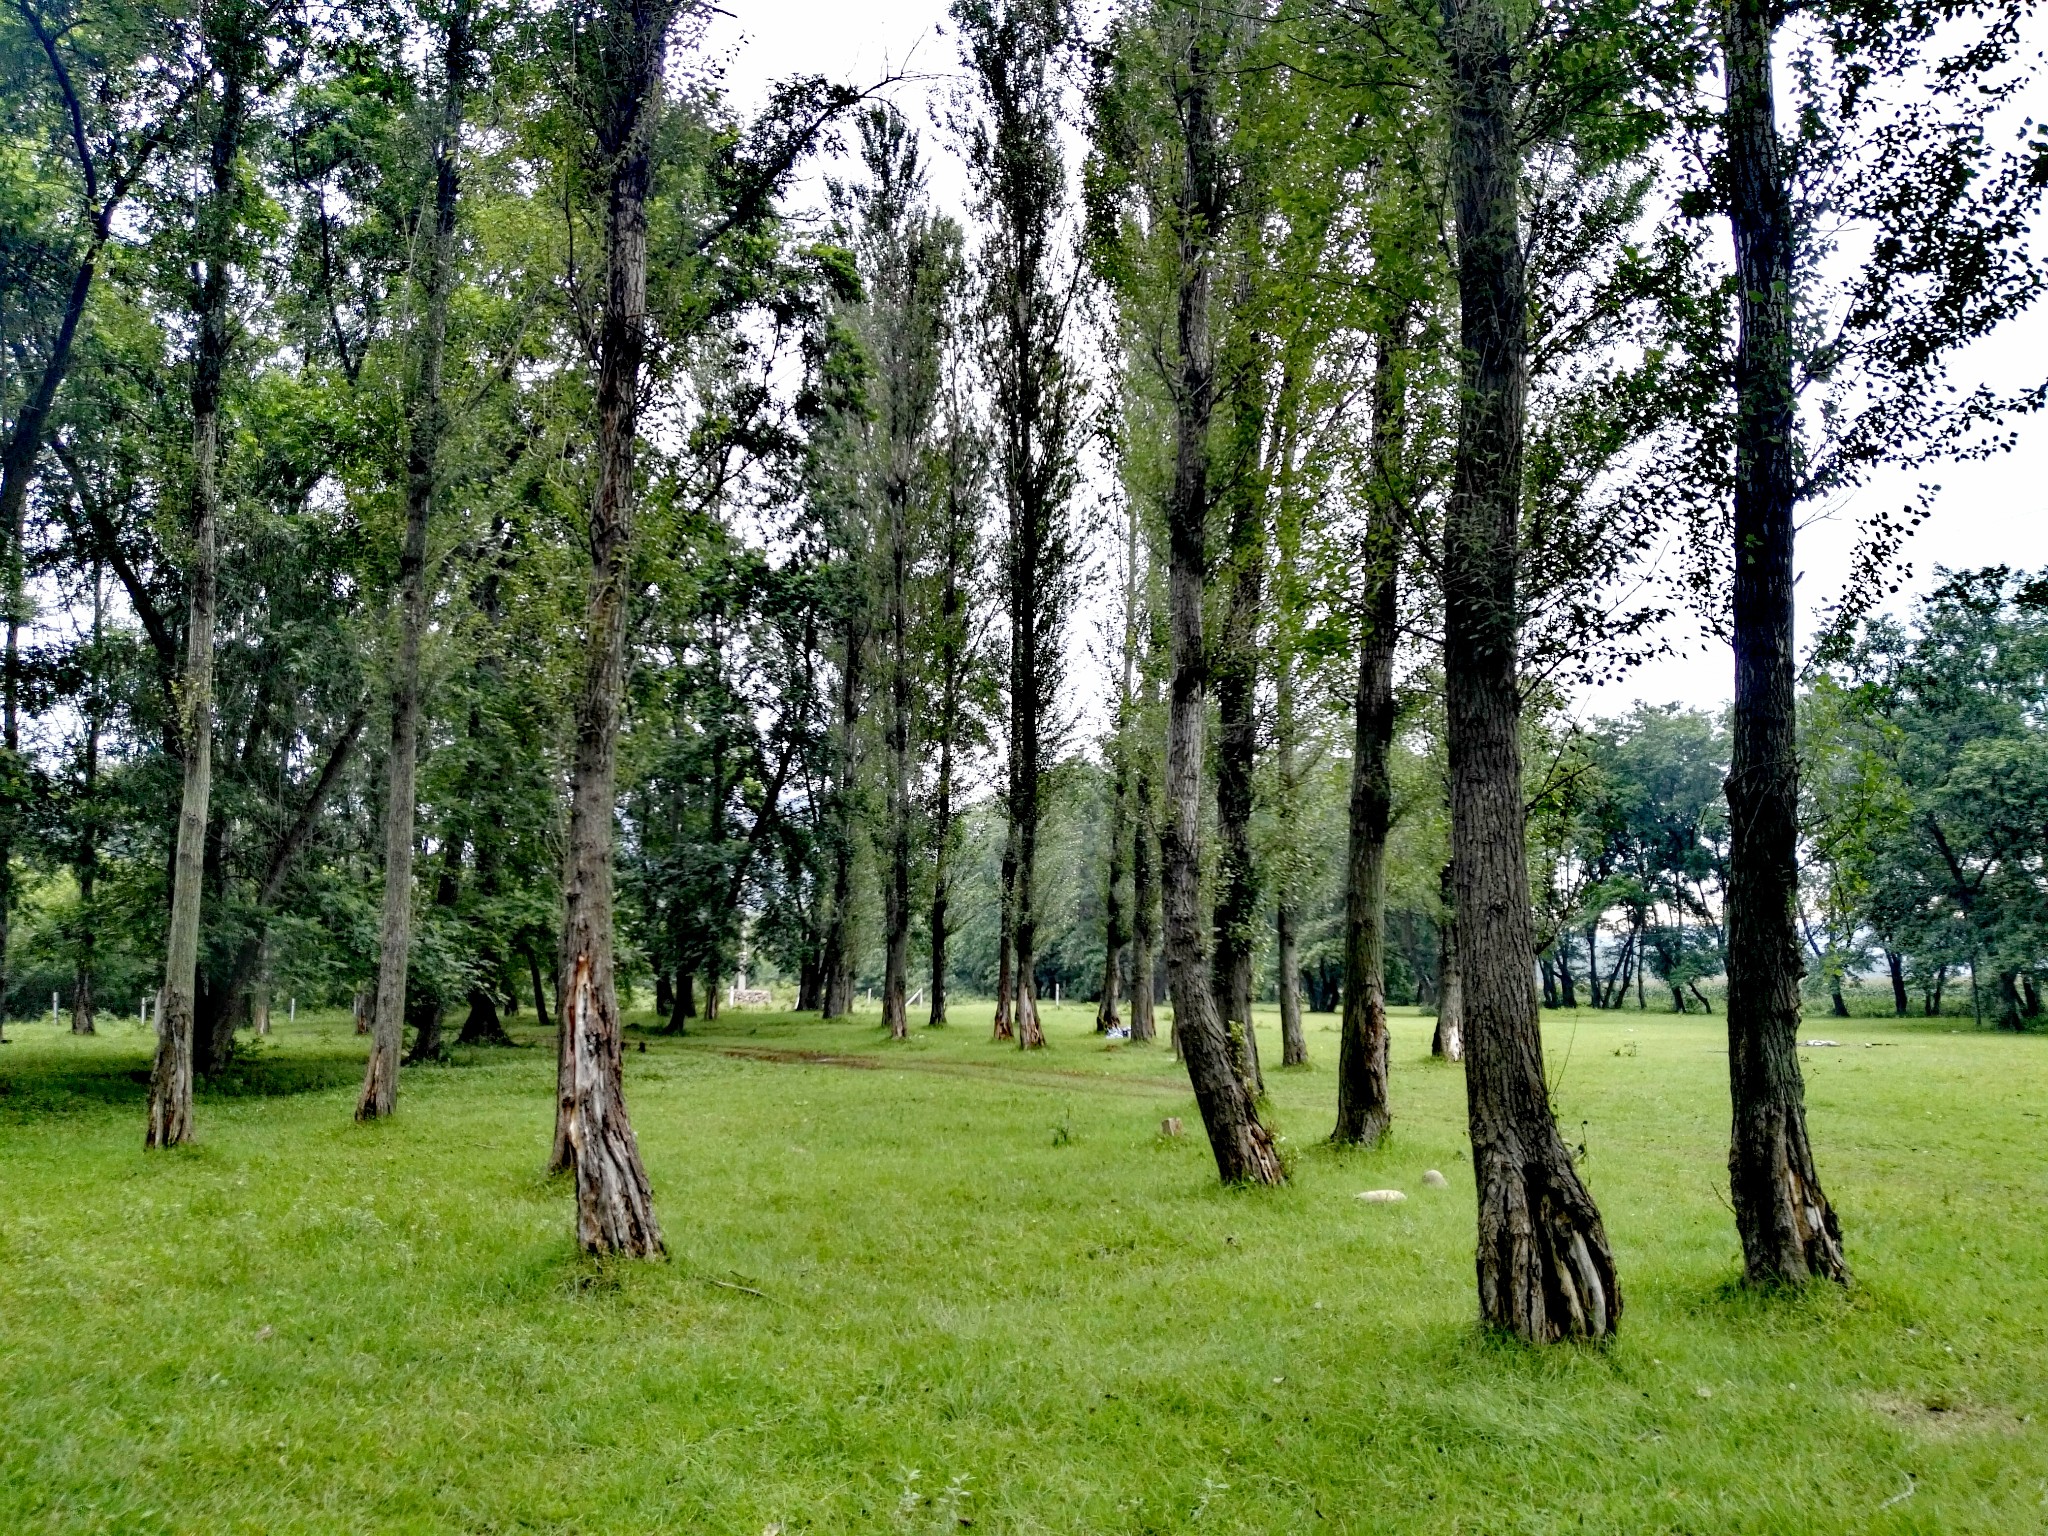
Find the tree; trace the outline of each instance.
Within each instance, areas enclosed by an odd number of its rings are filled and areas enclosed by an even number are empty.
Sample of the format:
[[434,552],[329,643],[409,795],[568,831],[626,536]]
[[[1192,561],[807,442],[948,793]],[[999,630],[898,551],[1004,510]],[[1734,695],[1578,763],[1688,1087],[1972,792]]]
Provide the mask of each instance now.
[[[432,152],[434,171],[433,223],[425,246],[417,365],[407,409],[406,514],[399,566],[399,638],[394,667],[390,751],[386,774],[384,887],[372,1046],[356,1114],[359,1120],[382,1118],[395,1112],[410,957],[417,769],[419,752],[420,648],[428,600],[427,538],[436,498],[441,443],[447,429],[442,383],[450,301],[456,284],[455,249],[462,125],[472,63],[469,0],[456,0],[443,25],[441,120]],[[434,1023],[421,1033],[419,1056],[438,1046],[439,998],[434,998]]]
[[1005,855],[1003,929],[1010,986],[999,992],[997,1032],[1004,1034],[1012,1005],[1020,1049],[1044,1044],[1037,1014],[1037,867],[1046,737],[1061,673],[1063,621],[1072,595],[1074,555],[1067,505],[1076,479],[1082,383],[1065,356],[1067,322],[1079,273],[1063,273],[1058,250],[1065,193],[1059,126],[1060,68],[1075,24],[1064,0],[956,0],[952,8],[977,105],[960,126],[974,195],[990,231],[981,253],[983,348],[994,412],[996,477],[1007,513],[1002,580],[1010,627],[1007,805],[1011,844]]
[[193,1050],[202,895],[212,772],[214,638],[221,409],[231,345],[231,285],[246,194],[241,161],[268,13],[245,0],[229,0],[206,13],[207,59],[215,90],[209,132],[206,187],[193,222],[193,244],[199,275],[192,306],[197,333],[192,371],[189,608],[179,694],[179,737],[184,754],[159,1041],[150,1087],[146,1145],[159,1149],[192,1140]]
[[612,850],[618,720],[624,671],[628,566],[633,530],[635,455],[647,321],[647,210],[668,33],[679,7],[673,1],[646,6],[617,3],[581,15],[576,60],[595,164],[605,182],[605,282],[597,345],[597,481],[590,512],[591,572],[586,620],[587,656],[576,716],[560,973],[562,979],[556,1167],[572,1168],[577,1185],[577,1240],[586,1251],[646,1258],[666,1251],[623,1097],[619,1013],[614,979]]
[[1525,273],[1518,204],[1514,60],[1506,8],[1495,0],[1447,0],[1442,34],[1451,78],[1451,201],[1456,222],[1463,372],[1453,487],[1444,529],[1445,683],[1451,780],[1453,884],[1461,933],[1487,939],[1463,945],[1461,958],[1469,1118],[1479,1205],[1478,1269],[1481,1319],[1532,1341],[1610,1335],[1622,1309],[1603,1224],[1556,1127],[1543,1077],[1524,836],[1517,594],[1527,355]]

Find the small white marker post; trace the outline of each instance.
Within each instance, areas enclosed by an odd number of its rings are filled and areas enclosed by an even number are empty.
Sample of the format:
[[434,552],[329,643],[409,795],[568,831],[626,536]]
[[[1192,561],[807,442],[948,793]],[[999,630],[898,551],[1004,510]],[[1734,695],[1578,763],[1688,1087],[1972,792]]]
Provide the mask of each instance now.
[[296,1001],[295,996],[289,999],[288,1019],[288,1023],[295,1025],[296,1009]]
[[59,994],[53,990],[51,1001],[51,1012],[53,1028],[59,1024]]

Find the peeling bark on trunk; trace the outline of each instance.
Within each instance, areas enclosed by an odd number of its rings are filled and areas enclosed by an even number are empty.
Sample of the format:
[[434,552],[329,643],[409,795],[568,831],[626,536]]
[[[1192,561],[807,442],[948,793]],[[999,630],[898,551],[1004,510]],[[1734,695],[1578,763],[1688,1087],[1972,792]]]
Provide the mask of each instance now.
[[575,1173],[577,1239],[585,1251],[646,1258],[665,1251],[622,1089],[620,1018],[613,974],[613,834],[617,740],[624,670],[638,408],[646,335],[647,207],[670,4],[636,5],[610,0],[595,60],[596,149],[607,168],[606,281],[597,360],[598,474],[590,518],[591,577],[586,616],[587,646],[571,779],[565,921],[559,969],[567,987],[558,1055],[557,1161]]
[[[444,93],[436,157],[435,220],[426,248],[425,301],[418,353],[418,372],[409,404],[406,479],[406,520],[399,565],[399,648],[394,678],[385,814],[385,877],[380,928],[378,1002],[365,1078],[356,1112],[358,1121],[387,1117],[395,1111],[405,1021],[412,922],[413,875],[420,696],[420,646],[426,622],[428,526],[434,509],[439,451],[447,425],[442,385],[448,312],[454,284],[454,243],[459,185],[458,159],[470,54],[468,5],[460,2],[451,12],[444,41]],[[439,1054],[437,1038],[415,1055]],[[435,998],[433,1031],[438,1036],[438,1002]]]
[[1478,1289],[1482,1321],[1533,1342],[1610,1336],[1623,1306],[1603,1224],[1556,1126],[1543,1075],[1526,852],[1517,667],[1519,512],[1527,374],[1526,289],[1519,221],[1514,69],[1504,0],[1444,0],[1444,38],[1452,72],[1451,188],[1457,228],[1463,375],[1444,555],[1446,688],[1452,797],[1452,851],[1457,920],[1469,941],[1459,959],[1468,1051],[1465,1076],[1478,1202]]
[[237,168],[246,119],[248,78],[256,63],[256,44],[243,25],[252,18],[234,11],[214,20],[208,44],[219,82],[209,154],[209,185],[195,222],[203,269],[196,302],[197,338],[191,389],[193,427],[188,620],[183,671],[178,690],[179,735],[185,749],[157,1049],[148,1098],[146,1147],[161,1148],[184,1144],[193,1136],[194,1027],[198,1001],[198,959],[211,784],[220,414],[229,345],[230,253],[239,197]]
[[1174,468],[1168,495],[1170,687],[1162,853],[1164,926],[1176,1041],[1185,1061],[1222,1182],[1276,1184],[1284,1181],[1283,1167],[1241,1066],[1246,1047],[1241,1037],[1234,1040],[1217,1005],[1214,974],[1200,901],[1202,779],[1208,708],[1208,657],[1204,635],[1207,565],[1206,525],[1211,503],[1209,438],[1214,405],[1214,373],[1210,315],[1213,245],[1224,214],[1225,176],[1213,121],[1211,40],[1198,37],[1189,44],[1180,90],[1183,183],[1177,215],[1176,354],[1172,381]]
[[1731,1200],[1751,1284],[1800,1284],[1811,1278],[1848,1279],[1838,1221],[1821,1188],[1808,1140],[1797,1041],[1801,964],[1796,923],[1798,783],[1796,748],[1793,570],[1796,409],[1793,386],[1793,230],[1774,114],[1772,55],[1775,10],[1763,0],[1732,0],[1723,14],[1728,180],[1740,300],[1736,365],[1737,455],[1734,512],[1733,629],[1736,671],[1732,755],[1727,789],[1731,835],[1727,909],[1729,965],[1727,1011],[1733,1115],[1730,1157]]

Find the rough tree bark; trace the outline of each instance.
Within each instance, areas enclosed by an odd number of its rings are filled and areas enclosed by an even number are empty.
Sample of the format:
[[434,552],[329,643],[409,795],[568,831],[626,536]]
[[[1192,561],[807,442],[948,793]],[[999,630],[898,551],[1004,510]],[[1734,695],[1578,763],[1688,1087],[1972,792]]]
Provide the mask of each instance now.
[[1515,136],[1515,81],[1505,0],[1443,0],[1444,36],[1451,72],[1450,184],[1457,231],[1463,373],[1444,557],[1446,682],[1456,909],[1465,934],[1486,936],[1460,956],[1467,1046],[1468,1114],[1478,1198],[1478,1288],[1482,1321],[1536,1343],[1573,1335],[1600,1340],[1614,1332],[1623,1308],[1603,1224],[1556,1126],[1544,1081],[1526,857],[1517,667],[1519,511],[1527,375],[1526,288],[1518,209],[1521,159]]
[[425,301],[418,344],[417,375],[409,402],[406,477],[406,518],[398,572],[400,634],[394,675],[384,834],[385,850],[377,999],[370,1054],[356,1112],[357,1120],[383,1119],[395,1111],[406,1008],[411,935],[420,694],[420,650],[427,605],[427,535],[435,501],[439,454],[447,423],[442,384],[448,315],[455,275],[454,249],[459,183],[458,159],[470,57],[468,3],[458,0],[448,17],[443,50],[444,96],[435,150],[435,214],[425,253]]
[[1389,1127],[1388,1066],[1389,1041],[1384,980],[1386,862],[1392,800],[1390,768],[1395,720],[1393,666],[1397,634],[1400,537],[1396,496],[1406,431],[1400,352],[1405,343],[1405,323],[1396,321],[1381,340],[1373,377],[1372,486],[1359,596],[1359,670],[1356,690],[1345,897],[1344,984],[1338,1074],[1338,1109],[1332,1141],[1369,1146],[1377,1143]]
[[588,52],[597,158],[607,173],[606,286],[599,326],[597,482],[590,517],[591,576],[586,621],[588,649],[576,721],[560,973],[565,987],[558,1052],[557,1164],[575,1171],[577,1240],[585,1251],[647,1258],[665,1251],[623,1094],[620,1024],[613,972],[613,829],[618,721],[623,682],[638,406],[646,337],[647,209],[666,37],[676,4],[609,0],[590,19],[594,34]]
[[1243,1045],[1234,1042],[1219,1008],[1200,899],[1202,773],[1208,708],[1208,658],[1204,635],[1211,423],[1215,401],[1210,311],[1215,242],[1225,214],[1226,179],[1212,107],[1213,39],[1198,32],[1188,45],[1178,86],[1182,182],[1176,215],[1176,353],[1172,380],[1174,469],[1168,494],[1170,687],[1165,786],[1166,814],[1161,833],[1165,941],[1177,1043],[1186,1063],[1221,1179],[1226,1183],[1282,1183],[1285,1175],[1271,1136],[1260,1120],[1253,1092],[1240,1067]]
[[1736,375],[1737,449],[1734,513],[1733,632],[1735,679],[1731,764],[1727,786],[1731,837],[1727,908],[1729,966],[1727,1008],[1732,1109],[1730,1193],[1749,1282],[1799,1284],[1815,1276],[1844,1282],[1848,1275],[1837,1218],[1821,1188],[1807,1134],[1797,1039],[1801,971],[1796,917],[1798,806],[1793,586],[1794,518],[1796,504],[1792,216],[1775,124],[1772,49],[1778,7],[1770,0],[1732,0],[1723,10],[1728,188],[1740,296]]
[[[1257,627],[1264,600],[1265,499],[1253,485],[1239,484],[1231,489],[1228,539],[1229,594],[1222,629],[1210,649],[1209,672],[1217,696],[1218,734],[1215,751],[1218,854],[1214,927],[1216,1000],[1247,1085],[1256,1096],[1265,1093],[1252,1010],[1254,945],[1260,898],[1251,836],[1257,747]],[[1237,425],[1232,435],[1257,437],[1259,428]],[[1232,480],[1247,478],[1241,469]]]
[[258,45],[247,10],[229,5],[209,20],[210,67],[219,75],[210,136],[208,185],[195,219],[195,242],[201,262],[195,306],[197,335],[191,385],[192,449],[188,624],[178,702],[184,756],[158,1042],[148,1101],[146,1146],[159,1149],[191,1141],[198,950],[211,786],[213,661],[216,602],[216,530],[219,508],[219,419],[229,346],[232,246],[240,200],[238,164],[246,125],[249,78],[258,61]]

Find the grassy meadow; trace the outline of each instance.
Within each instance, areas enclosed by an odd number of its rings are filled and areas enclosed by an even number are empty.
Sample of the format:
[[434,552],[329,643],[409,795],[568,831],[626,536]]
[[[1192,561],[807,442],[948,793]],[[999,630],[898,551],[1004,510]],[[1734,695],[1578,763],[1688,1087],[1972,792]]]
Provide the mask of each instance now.
[[[1553,1093],[1616,1245],[1627,1310],[1612,1348],[1526,1350],[1474,1328],[1471,1189],[1460,1070],[1427,1060],[1428,1019],[1396,1017],[1392,1141],[1362,1155],[1328,1148],[1336,1021],[1312,1015],[1310,1068],[1267,1074],[1294,1181],[1277,1193],[1219,1190],[1184,1079],[1164,1048],[1104,1048],[1086,1005],[1050,1010],[1050,1048],[1029,1058],[987,1042],[985,1003],[891,1045],[872,1011],[847,1022],[738,1012],[682,1040],[634,1033],[627,1093],[673,1256],[667,1264],[597,1265],[573,1249],[568,1184],[544,1178],[554,1057],[546,1042],[406,1071],[396,1122],[352,1123],[364,1047],[341,1016],[308,1017],[253,1049],[231,1082],[201,1096],[197,1147],[145,1156],[141,1125],[150,1040],[130,1018],[85,1041],[31,1023],[0,1049],[0,1530],[12,1532],[1120,1532],[1865,1533],[2048,1530],[2048,1037],[1979,1034],[1964,1021],[1812,1020],[1840,1047],[1803,1051],[1822,1173],[1846,1223],[1853,1290],[1771,1300],[1741,1292],[1724,1179],[1725,1076],[1719,1018],[1547,1014]],[[1354,1198],[1379,1186],[1409,1193],[1392,1206]]]

